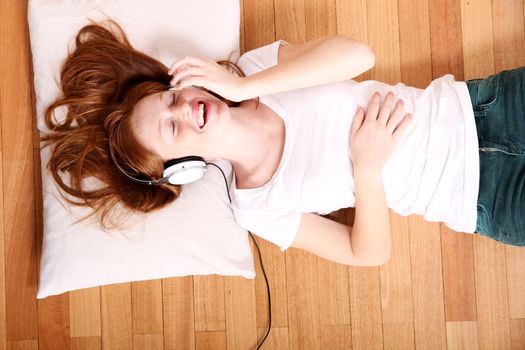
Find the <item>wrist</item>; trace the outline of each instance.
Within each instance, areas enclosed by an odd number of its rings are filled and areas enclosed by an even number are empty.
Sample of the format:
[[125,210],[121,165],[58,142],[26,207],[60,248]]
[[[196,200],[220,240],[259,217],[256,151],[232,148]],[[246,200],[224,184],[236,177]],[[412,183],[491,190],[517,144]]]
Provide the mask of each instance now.
[[243,97],[243,100],[246,100],[254,98],[259,96],[259,93],[257,92],[256,83],[254,82],[253,75],[243,77],[241,81],[242,81],[241,89]]
[[382,171],[379,169],[372,169],[354,168],[353,172],[354,174],[354,180],[369,181],[381,180],[381,175]]

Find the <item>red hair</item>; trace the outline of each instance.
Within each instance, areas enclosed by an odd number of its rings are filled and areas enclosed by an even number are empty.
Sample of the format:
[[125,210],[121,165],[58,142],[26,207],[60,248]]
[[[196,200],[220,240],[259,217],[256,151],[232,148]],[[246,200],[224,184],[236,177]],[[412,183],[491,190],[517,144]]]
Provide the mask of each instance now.
[[[168,68],[160,62],[134,49],[119,25],[109,20],[107,25],[91,24],[82,28],[76,36],[74,51],[69,54],[61,69],[60,82],[62,93],[45,111],[45,122],[50,131],[42,137],[43,147],[51,145],[51,157],[47,166],[60,189],[70,196],[64,198],[71,204],[90,207],[94,210],[88,217],[98,213],[102,228],[106,230],[120,226],[115,220],[116,203],[121,203],[129,209],[146,213],[163,207],[178,198],[182,187],[166,184],[155,186],[138,184],[125,177],[112,162],[109,151],[109,141],[118,163],[130,174],[141,174],[151,179],[162,178],[163,161],[140,144],[132,131],[130,114],[137,102],[146,96],[166,90],[171,78],[167,73]],[[84,180],[89,177],[97,177],[104,185],[97,188],[86,188]],[[56,108],[67,107],[67,113],[63,121],[56,121],[54,115]],[[241,70],[232,62],[219,62],[244,77]],[[68,172],[70,176],[69,184],[62,180],[61,172]],[[231,106],[235,104],[221,98]]]

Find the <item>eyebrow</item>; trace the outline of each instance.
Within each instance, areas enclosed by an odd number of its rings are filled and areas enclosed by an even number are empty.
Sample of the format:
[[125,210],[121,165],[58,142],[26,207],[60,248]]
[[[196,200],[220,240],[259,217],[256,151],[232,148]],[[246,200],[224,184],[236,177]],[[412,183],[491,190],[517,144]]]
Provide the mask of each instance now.
[[[159,136],[166,141],[166,140],[163,134],[162,133],[162,125],[163,119],[161,118],[159,118],[159,126],[158,133],[159,131]],[[162,93],[159,93],[159,99],[162,104]]]

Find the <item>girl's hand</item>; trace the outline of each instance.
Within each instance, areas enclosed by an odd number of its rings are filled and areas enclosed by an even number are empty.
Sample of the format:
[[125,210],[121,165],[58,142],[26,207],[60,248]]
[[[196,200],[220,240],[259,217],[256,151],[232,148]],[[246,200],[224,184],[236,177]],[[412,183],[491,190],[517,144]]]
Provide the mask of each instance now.
[[406,114],[402,119],[403,105],[403,100],[398,100],[394,107],[394,94],[390,91],[386,96],[384,101],[381,107],[381,96],[376,92],[373,96],[368,106],[365,117],[365,112],[363,108],[359,107],[351,128],[350,141],[350,151],[354,172],[358,172],[363,173],[369,176],[379,176],[385,164],[400,138],[408,126],[412,119],[412,115]]
[[235,75],[215,62],[211,60],[188,56],[174,62],[167,73],[173,76],[171,83],[177,90],[182,89],[191,85],[202,87],[215,93],[231,101],[238,102],[245,99],[244,79]]

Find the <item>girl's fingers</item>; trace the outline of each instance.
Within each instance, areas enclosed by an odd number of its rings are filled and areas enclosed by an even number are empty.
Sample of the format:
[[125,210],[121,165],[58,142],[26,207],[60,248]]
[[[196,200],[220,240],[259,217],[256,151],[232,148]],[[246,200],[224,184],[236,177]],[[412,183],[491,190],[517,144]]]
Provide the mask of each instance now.
[[386,126],[387,129],[392,133],[398,125],[401,119],[404,107],[404,103],[402,100],[398,100],[390,116],[387,121]]
[[356,132],[359,130],[362,125],[364,120],[365,114],[364,108],[360,106],[358,106],[356,114],[352,123],[351,132],[351,137],[355,136]]
[[411,114],[407,113],[394,131],[392,135],[393,135],[394,140],[397,141],[403,134],[406,130],[413,119],[413,117]]
[[366,123],[375,122],[377,119],[378,114],[381,100],[380,94],[377,92],[375,92],[371,99],[366,112],[366,117],[364,122]]
[[196,57],[190,56],[186,56],[174,62],[168,72],[171,75],[184,65],[196,66],[201,67],[205,65],[206,63],[207,62],[203,59]]
[[170,82],[171,85],[175,85],[181,80],[189,76],[202,76],[206,75],[206,70],[200,67],[191,67],[181,70],[179,70],[173,77]]
[[179,82],[177,88],[179,89],[183,89],[190,86],[203,87],[208,85],[208,81],[206,77],[198,76],[191,76],[189,77],[184,79]]
[[394,103],[394,95],[392,92],[388,92],[382,105],[377,119],[381,124],[382,125],[386,125],[388,121],[392,111],[393,101]]

